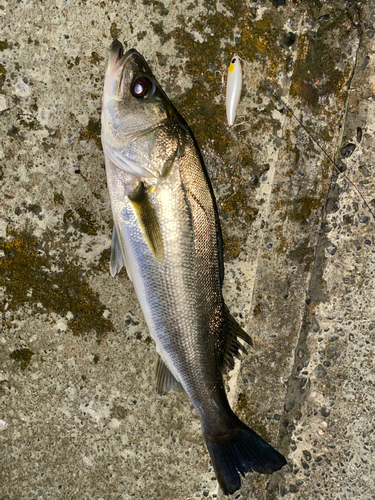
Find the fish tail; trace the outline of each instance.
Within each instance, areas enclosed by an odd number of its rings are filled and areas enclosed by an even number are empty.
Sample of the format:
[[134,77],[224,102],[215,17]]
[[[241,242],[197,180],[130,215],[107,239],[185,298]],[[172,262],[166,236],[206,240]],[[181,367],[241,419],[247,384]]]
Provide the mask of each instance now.
[[255,471],[259,473],[271,473],[280,469],[287,463],[285,458],[274,448],[265,441],[255,432],[236,417],[231,431],[226,435],[214,438],[204,435],[206,443],[216,475],[218,481],[225,495],[232,494],[240,488],[241,484],[240,473],[244,476],[246,472]]

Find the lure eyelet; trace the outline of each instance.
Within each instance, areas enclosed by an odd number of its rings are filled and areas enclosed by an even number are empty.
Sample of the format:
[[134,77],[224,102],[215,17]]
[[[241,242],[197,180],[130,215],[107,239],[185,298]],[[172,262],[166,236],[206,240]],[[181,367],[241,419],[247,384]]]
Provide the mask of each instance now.
[[130,89],[132,94],[135,98],[142,99],[146,98],[153,94],[154,89],[155,87],[153,82],[148,78],[144,76],[139,76],[141,77],[138,77],[133,81],[131,85],[131,89]]

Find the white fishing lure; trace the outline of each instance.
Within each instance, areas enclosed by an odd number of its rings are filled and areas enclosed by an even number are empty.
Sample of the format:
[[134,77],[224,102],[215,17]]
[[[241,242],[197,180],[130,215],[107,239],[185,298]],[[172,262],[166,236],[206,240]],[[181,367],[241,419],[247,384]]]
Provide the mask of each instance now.
[[236,111],[239,101],[241,93],[242,85],[242,76],[241,59],[237,53],[235,53],[228,68],[227,88],[226,95],[226,109],[228,124],[230,127],[233,126],[235,119]]

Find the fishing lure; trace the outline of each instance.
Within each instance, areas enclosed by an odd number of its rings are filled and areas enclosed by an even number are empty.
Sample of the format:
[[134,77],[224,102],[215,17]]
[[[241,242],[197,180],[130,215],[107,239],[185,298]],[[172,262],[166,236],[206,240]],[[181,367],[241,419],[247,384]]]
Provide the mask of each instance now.
[[236,111],[239,101],[241,93],[242,87],[242,74],[241,59],[237,52],[235,53],[228,68],[227,88],[226,95],[226,109],[228,124],[229,127],[233,126],[235,119]]

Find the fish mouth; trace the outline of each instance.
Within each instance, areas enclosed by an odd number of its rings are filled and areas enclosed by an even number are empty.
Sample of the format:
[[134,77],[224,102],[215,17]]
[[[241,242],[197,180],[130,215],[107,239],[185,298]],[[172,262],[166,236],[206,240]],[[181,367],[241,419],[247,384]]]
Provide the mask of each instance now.
[[130,49],[124,53],[124,48],[121,42],[115,39],[110,46],[110,58],[114,59],[114,64],[119,67],[126,64],[127,60],[134,56],[143,57],[134,49]]

